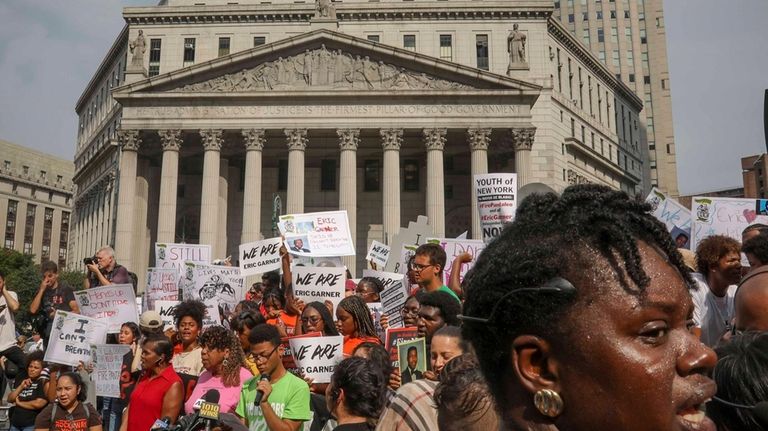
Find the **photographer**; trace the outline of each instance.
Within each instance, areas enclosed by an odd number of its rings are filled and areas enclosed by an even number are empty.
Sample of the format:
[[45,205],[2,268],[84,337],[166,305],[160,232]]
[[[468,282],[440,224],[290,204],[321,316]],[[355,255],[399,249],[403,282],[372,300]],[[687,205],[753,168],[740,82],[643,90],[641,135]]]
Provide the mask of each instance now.
[[60,310],[67,311],[79,314],[80,311],[71,288],[67,285],[59,283],[58,265],[51,261],[46,261],[41,266],[41,270],[43,274],[43,278],[38,291],[30,305],[30,314],[36,314],[42,310],[42,315],[46,320],[45,325],[41,325],[43,330],[42,334],[46,345],[49,337],[55,311]]
[[114,284],[132,284],[133,282],[126,268],[116,263],[114,255],[114,250],[108,246],[100,248],[93,257],[84,259],[86,265],[88,270],[88,274],[84,282],[85,289]]

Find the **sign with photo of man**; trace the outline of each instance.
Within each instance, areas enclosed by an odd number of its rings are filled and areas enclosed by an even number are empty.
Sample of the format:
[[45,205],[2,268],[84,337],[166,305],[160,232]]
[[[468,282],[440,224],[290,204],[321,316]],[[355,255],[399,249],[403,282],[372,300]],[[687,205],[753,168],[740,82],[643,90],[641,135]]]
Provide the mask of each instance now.
[[419,338],[414,340],[401,343],[398,347],[399,364],[401,377],[401,384],[404,385],[413,381],[422,379],[424,373],[427,369],[425,339]]

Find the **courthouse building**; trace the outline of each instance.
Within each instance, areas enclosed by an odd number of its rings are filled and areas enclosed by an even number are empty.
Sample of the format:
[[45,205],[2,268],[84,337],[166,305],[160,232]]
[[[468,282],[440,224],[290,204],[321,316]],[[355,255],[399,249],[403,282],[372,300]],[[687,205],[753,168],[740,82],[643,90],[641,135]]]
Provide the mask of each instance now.
[[346,261],[353,273],[360,268],[370,239],[386,240],[419,214],[427,215],[436,236],[454,237],[467,230],[479,239],[479,221],[474,204],[471,175],[489,172],[517,172],[520,185],[538,181],[560,190],[573,183],[601,183],[633,193],[643,193],[650,185],[643,161],[648,148],[637,117],[643,102],[552,16],[553,2],[545,0],[288,1],[166,0],[156,6],[124,8],[125,25],[76,105],[80,121],[76,158],[77,207],[73,231],[75,261],[90,254],[102,244],[114,244],[119,261],[140,275],[153,259],[154,242],[183,242],[211,244],[214,257],[236,256],[238,244],[273,235],[273,198],[281,196],[283,214],[346,209],[359,258]]
[[73,191],[74,187],[72,181],[74,168],[72,162],[2,140],[0,140],[0,222],[4,229],[2,248],[11,249],[27,254],[34,254],[37,263],[49,260],[56,262],[63,268],[67,263],[70,240],[69,236],[71,216]]

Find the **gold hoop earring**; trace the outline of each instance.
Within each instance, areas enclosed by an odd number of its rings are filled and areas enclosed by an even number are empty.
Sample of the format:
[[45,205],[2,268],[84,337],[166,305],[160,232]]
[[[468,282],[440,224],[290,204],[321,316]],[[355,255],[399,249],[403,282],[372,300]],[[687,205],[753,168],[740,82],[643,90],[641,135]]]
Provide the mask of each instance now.
[[534,404],[538,411],[545,416],[552,418],[559,416],[562,413],[564,406],[563,400],[557,392],[549,389],[541,389],[534,394]]

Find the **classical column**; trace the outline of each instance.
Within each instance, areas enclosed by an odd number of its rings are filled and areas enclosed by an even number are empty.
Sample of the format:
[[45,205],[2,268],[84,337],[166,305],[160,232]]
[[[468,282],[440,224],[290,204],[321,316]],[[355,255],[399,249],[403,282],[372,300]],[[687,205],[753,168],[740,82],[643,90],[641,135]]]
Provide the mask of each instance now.
[[260,228],[261,204],[262,182],[262,152],[265,141],[265,131],[261,129],[250,129],[242,131],[246,152],[244,180],[243,215],[241,243],[247,243],[261,239]]
[[487,152],[490,142],[491,134],[492,130],[488,128],[480,129],[471,128],[467,130],[468,139],[471,151],[471,171],[472,179],[470,180],[471,186],[472,235],[473,239],[482,239],[482,230],[477,205],[477,195],[474,180],[475,175],[488,173],[488,167]]
[[437,129],[423,129],[424,142],[427,150],[427,183],[426,204],[427,216],[430,224],[436,237],[440,238],[444,237],[445,229],[445,200],[444,185],[443,154],[446,141],[447,129],[443,128]]
[[103,247],[105,245],[103,234],[103,227],[105,223],[105,210],[104,206],[105,202],[104,196],[105,192],[105,187],[102,181],[98,186],[97,201],[98,209],[97,220],[96,249]]
[[304,154],[306,149],[307,139],[307,129],[285,129],[284,132],[287,139],[287,145],[289,150],[288,159],[288,170],[287,201],[286,210],[287,214],[304,213],[304,183],[305,179],[304,172]]
[[227,159],[221,159],[220,164],[218,186],[218,217],[219,223],[217,224],[218,230],[217,237],[217,244],[212,248],[216,252],[214,256],[226,257],[227,249],[228,194],[229,174],[229,163]]
[[159,130],[158,133],[160,137],[163,151],[158,212],[157,235],[157,242],[162,243],[175,243],[176,212],[177,202],[179,156],[180,148],[182,144],[182,134],[181,130],[176,129],[174,130]]
[[379,131],[382,138],[383,156],[383,185],[382,189],[383,199],[383,226],[386,242],[390,244],[394,235],[398,233],[400,228],[400,163],[399,156],[402,143],[403,129],[383,129]]
[[[218,221],[219,187],[220,153],[222,142],[222,130],[217,130],[210,129],[206,130],[200,130],[204,152],[203,175],[201,195],[201,205],[199,243],[210,245],[213,252],[216,247],[217,241],[216,235],[218,234],[217,222],[226,222],[224,221]],[[214,254],[214,258],[219,257]]]
[[118,210],[116,223],[115,252],[122,265],[128,268],[133,268],[132,252],[134,232],[132,219],[134,215],[134,205],[136,185],[138,151],[141,141],[138,130],[121,130],[118,134],[121,147],[120,168],[118,200]]
[[113,217],[114,215],[113,207],[115,198],[114,195],[114,172],[108,174],[106,193],[107,201],[106,205],[107,211],[107,224],[105,227],[105,244],[107,245],[112,244],[112,228],[114,221]]
[[[356,154],[359,143],[360,129],[338,129],[337,134],[339,138],[340,154],[340,172],[339,177],[340,181],[339,194],[339,209],[347,211],[348,219],[353,243],[356,247],[356,238],[357,224],[356,220],[357,194],[357,173]],[[345,256],[343,259],[344,263],[352,274],[356,274],[356,261],[355,256]]]
[[534,142],[535,128],[515,128],[510,130],[511,143],[515,152],[515,170],[517,175],[518,189],[531,181],[531,176],[530,155],[532,146]]

